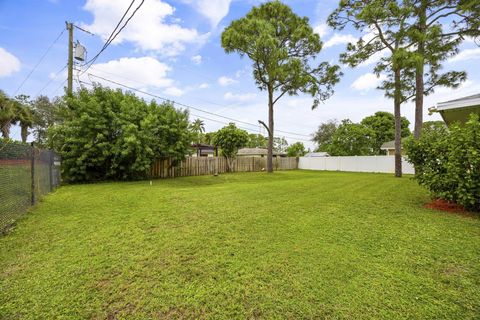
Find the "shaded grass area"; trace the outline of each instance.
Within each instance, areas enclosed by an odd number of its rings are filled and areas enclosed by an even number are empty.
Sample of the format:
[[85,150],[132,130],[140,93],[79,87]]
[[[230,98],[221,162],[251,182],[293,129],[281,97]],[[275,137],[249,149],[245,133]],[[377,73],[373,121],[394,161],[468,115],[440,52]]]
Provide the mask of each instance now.
[[12,233],[0,239],[0,318],[14,319],[83,318],[95,319],[196,318],[227,319],[237,318],[422,319],[477,319],[480,313],[480,219],[444,213],[423,208],[423,204],[429,200],[425,191],[409,178],[396,179],[388,175],[374,174],[297,171],[273,173],[253,173],[157,180],[150,186],[148,182],[117,183],[65,186],[48,196],[31,212],[21,219]]

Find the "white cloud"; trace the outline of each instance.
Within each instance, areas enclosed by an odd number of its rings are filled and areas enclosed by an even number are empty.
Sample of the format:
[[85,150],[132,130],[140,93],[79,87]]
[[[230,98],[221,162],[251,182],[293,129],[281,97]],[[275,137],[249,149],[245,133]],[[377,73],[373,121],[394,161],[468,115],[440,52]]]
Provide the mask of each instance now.
[[[168,24],[164,21],[174,15],[175,8],[160,0],[150,0],[145,2],[123,31],[114,39],[113,44],[117,44],[126,41],[132,42],[137,47],[142,50],[153,50],[168,56],[175,56],[185,49],[185,43],[196,43],[204,41],[205,37],[201,35],[194,29],[184,28],[176,23]],[[81,25],[93,32],[99,34],[106,40],[131,2],[130,0],[87,0],[83,10],[91,12],[94,18],[91,24],[83,24]],[[140,2],[136,2],[129,11],[131,14]]]
[[254,93],[237,94],[229,92],[228,92],[224,94],[224,99],[226,100],[233,101],[237,101],[241,102],[250,101],[254,99],[257,95]]
[[324,48],[328,48],[337,45],[342,44],[355,43],[358,39],[352,35],[350,34],[343,35],[341,34],[334,34],[331,38],[324,43]]
[[461,91],[466,92],[466,89],[472,88],[474,86],[474,82],[468,79],[467,80],[460,84],[460,86],[456,88],[440,87],[435,88],[434,94],[435,93],[441,99],[447,100],[451,98],[451,95],[456,93],[457,92]]
[[202,56],[200,55],[194,55],[196,56],[192,56],[191,59],[191,60],[194,64],[199,65],[202,61]]
[[383,80],[387,80],[385,75],[381,75],[378,78],[375,74],[371,73],[367,73],[359,77],[351,84],[351,88],[356,89],[354,90],[366,91],[377,88]]
[[4,49],[0,47],[0,77],[6,77],[10,75],[15,72],[19,71],[21,65],[19,59]]
[[329,29],[327,24],[323,23],[320,24],[314,27],[313,31],[318,34],[319,34],[320,37],[322,37],[328,34],[330,30]]
[[185,92],[182,90],[176,87],[170,87],[165,90],[164,89],[164,93],[168,95],[177,97],[182,96]]
[[[95,64],[91,67],[91,73],[110,79],[135,88],[139,89],[146,86],[149,87],[170,87],[173,83],[172,79],[167,78],[167,73],[170,69],[170,67],[154,58],[150,57],[130,58],[125,57],[117,60],[112,60],[105,63]],[[107,82],[103,83],[101,79],[92,77],[93,82],[94,80],[106,85],[112,86],[112,84]],[[85,73],[84,79],[88,76]]]
[[231,0],[186,0],[184,1],[194,6],[197,11],[209,20],[212,27],[216,27],[221,20],[228,14]]
[[227,76],[222,76],[218,79],[218,83],[222,86],[228,86],[237,82],[239,82],[231,78],[225,77]]
[[205,89],[209,87],[209,84],[207,83],[203,83],[199,85],[198,88],[201,89]]
[[463,61],[467,60],[480,59],[480,48],[475,48],[473,49],[466,49],[461,51],[460,53],[448,60],[448,62],[454,62]]

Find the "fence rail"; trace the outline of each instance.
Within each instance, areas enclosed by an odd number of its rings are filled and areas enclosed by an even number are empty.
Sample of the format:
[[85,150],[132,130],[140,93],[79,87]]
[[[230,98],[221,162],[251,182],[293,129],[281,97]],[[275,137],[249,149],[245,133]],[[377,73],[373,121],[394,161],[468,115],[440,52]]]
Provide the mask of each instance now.
[[[151,178],[169,178],[191,176],[208,175],[219,174],[229,172],[256,172],[266,170],[266,157],[239,157],[232,161],[230,167],[225,157],[189,157],[175,166],[170,158],[158,159],[151,167]],[[289,170],[298,168],[298,159],[293,157],[280,158],[273,158],[274,170]]]
[[53,151],[40,149],[29,145],[0,140],[0,233],[6,229],[20,216],[25,213],[28,207],[35,204],[41,197],[51,191],[60,184],[60,159]]
[[[395,156],[336,156],[334,157],[299,157],[299,169],[314,170],[339,171],[361,172],[384,173],[395,173]],[[405,158],[402,158],[402,171],[406,174],[413,174],[415,173],[413,165],[406,161]]]

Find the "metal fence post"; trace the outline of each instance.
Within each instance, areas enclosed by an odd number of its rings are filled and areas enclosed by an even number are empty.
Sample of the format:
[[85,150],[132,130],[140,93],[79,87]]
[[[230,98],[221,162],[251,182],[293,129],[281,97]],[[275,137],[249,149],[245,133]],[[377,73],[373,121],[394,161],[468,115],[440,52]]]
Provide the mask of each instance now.
[[49,157],[49,176],[50,188],[50,192],[53,191],[53,166],[54,162],[53,153],[52,151],[48,151]]
[[31,145],[31,204],[34,205],[35,203],[35,151],[34,142],[32,142]]

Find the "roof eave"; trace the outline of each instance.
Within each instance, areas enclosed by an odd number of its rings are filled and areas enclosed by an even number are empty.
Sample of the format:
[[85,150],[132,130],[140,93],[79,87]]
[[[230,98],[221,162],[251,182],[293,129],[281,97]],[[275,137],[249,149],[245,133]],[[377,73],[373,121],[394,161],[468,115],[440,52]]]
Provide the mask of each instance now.
[[438,103],[437,104],[437,111],[441,111],[446,110],[459,108],[470,107],[480,105],[480,98],[474,98],[476,99],[471,99],[463,101],[442,102]]

